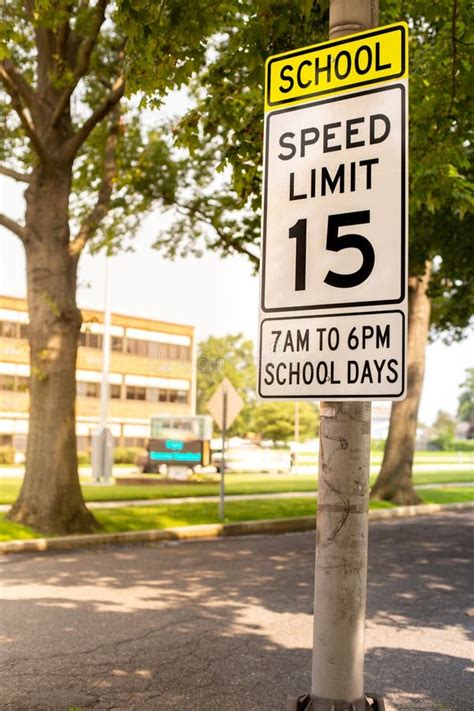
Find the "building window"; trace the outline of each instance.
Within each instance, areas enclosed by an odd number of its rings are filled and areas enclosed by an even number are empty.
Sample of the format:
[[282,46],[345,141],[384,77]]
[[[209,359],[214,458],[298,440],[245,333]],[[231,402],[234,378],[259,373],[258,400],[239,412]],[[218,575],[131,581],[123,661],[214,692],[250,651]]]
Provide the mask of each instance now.
[[124,341],[123,337],[119,336],[112,336],[111,339],[111,349],[112,351],[121,352],[123,351],[123,345]]
[[164,389],[159,389],[159,402],[168,402],[169,398],[169,394],[168,390]]
[[9,321],[0,321],[0,336],[11,338],[17,338],[17,323]]
[[191,351],[190,347],[186,346],[180,346],[179,349],[179,354],[180,360],[184,361],[185,362],[189,362],[191,359],[190,353]]
[[126,399],[133,400],[140,400],[144,401],[146,398],[146,388],[139,386],[126,386]]
[[77,382],[77,395],[83,397],[87,397],[96,398],[100,397],[100,384],[91,382]]
[[93,348],[97,348],[97,349],[102,347],[102,335],[94,333],[88,333],[85,335],[89,338],[86,338],[86,343],[88,347]]
[[9,447],[13,446],[13,435],[11,434],[0,434],[0,446],[3,447]]
[[124,446],[126,447],[130,447],[145,448],[146,444],[146,442],[145,438],[135,437],[125,437],[124,440]]
[[113,399],[121,399],[121,385],[119,384],[111,384],[109,387],[110,398]]
[[22,339],[28,339],[28,324],[24,323],[20,323],[19,326],[19,337]]
[[157,359],[161,357],[160,352],[161,344],[160,344],[156,342],[150,342],[152,341],[148,342],[148,357]]
[[170,390],[169,397],[169,401],[172,403],[178,402],[178,391],[176,390]]
[[29,390],[29,378],[24,376],[4,375],[0,375],[0,390],[23,392]]
[[81,331],[79,335],[79,345],[84,347],[93,348],[102,348],[102,342],[103,338],[101,334],[97,334],[86,331]]
[[147,356],[147,341],[143,341],[136,339],[127,339],[127,353],[132,355]]
[[147,388],[146,391],[146,400],[152,402],[157,402],[158,400],[159,390],[156,388]]
[[12,375],[0,375],[0,390],[9,391],[14,391],[15,389],[15,377]]
[[16,389],[21,392],[25,392],[29,390],[29,378],[27,377],[21,376],[17,376]]

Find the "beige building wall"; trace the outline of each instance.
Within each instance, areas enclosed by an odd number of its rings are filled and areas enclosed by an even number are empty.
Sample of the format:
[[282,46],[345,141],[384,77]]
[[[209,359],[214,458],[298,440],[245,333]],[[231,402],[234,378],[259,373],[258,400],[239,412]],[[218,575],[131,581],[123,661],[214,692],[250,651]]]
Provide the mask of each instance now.
[[[112,314],[111,341],[112,345],[109,382],[109,425],[118,444],[128,446],[142,445],[149,435],[149,422],[152,415],[193,415],[195,380],[193,361],[195,350],[193,326],[116,314]],[[28,318],[26,300],[0,295],[0,445],[12,444],[20,451],[24,450],[28,425],[28,405],[29,348],[27,337]],[[81,332],[76,374],[77,386],[77,423],[78,449],[86,449],[90,443],[90,436],[99,423],[102,358],[103,312],[82,310],[83,324]]]

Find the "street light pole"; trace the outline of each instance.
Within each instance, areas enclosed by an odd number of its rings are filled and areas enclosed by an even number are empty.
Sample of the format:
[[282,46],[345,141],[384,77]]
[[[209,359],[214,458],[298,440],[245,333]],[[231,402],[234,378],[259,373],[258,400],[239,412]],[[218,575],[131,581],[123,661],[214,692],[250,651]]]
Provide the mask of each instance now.
[[104,281],[104,321],[102,351],[102,376],[101,381],[99,427],[93,436],[92,451],[92,477],[95,482],[103,481],[107,483],[110,479],[112,464],[112,436],[107,427],[109,395],[110,346],[111,314],[110,262],[110,257],[106,255]]
[[105,263],[104,308],[104,323],[103,336],[102,359],[101,399],[100,400],[100,421],[99,426],[101,430],[105,429],[107,425],[109,394],[110,349],[111,303],[110,266],[110,258],[107,254]]

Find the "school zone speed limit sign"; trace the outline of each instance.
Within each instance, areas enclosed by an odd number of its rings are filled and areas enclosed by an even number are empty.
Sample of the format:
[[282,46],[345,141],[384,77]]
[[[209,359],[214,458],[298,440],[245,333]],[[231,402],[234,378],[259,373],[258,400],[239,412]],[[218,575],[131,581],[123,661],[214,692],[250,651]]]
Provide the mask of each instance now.
[[269,58],[266,68],[266,114],[265,118],[259,364],[259,394],[260,398],[346,400],[403,399],[406,389],[407,219],[407,27],[402,23]]

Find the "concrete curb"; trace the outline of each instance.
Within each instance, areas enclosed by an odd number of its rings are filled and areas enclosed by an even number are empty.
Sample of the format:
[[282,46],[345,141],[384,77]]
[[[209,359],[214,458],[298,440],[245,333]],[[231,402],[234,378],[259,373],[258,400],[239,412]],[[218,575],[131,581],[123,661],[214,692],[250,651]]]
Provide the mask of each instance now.
[[[213,539],[222,537],[264,534],[271,535],[314,530],[316,526],[316,516],[241,522],[226,524],[209,524],[140,531],[120,532],[109,534],[90,534],[0,542],[0,554],[36,552],[54,551],[114,544],[127,544],[166,541]],[[373,521],[431,515],[444,512],[474,509],[474,502],[446,504],[430,504],[414,506],[406,506],[389,509],[369,510],[369,520]]]

